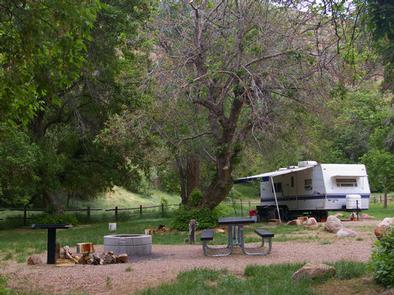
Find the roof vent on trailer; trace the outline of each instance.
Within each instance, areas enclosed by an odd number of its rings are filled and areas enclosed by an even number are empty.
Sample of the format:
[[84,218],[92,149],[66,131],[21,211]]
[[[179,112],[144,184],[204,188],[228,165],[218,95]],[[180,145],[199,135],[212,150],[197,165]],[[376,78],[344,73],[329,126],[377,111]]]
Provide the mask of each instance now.
[[298,161],[298,166],[301,167],[315,166],[319,164],[315,161],[300,161],[299,163]]

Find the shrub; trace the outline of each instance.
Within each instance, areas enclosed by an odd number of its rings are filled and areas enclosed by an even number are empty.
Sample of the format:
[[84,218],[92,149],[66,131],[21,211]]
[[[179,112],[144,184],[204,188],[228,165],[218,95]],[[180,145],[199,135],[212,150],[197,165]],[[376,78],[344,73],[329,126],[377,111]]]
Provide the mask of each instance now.
[[191,206],[195,207],[199,205],[202,199],[202,192],[200,190],[196,189],[194,189],[190,194],[189,198],[189,202]]
[[34,224],[71,224],[75,225],[79,223],[77,219],[74,215],[65,214],[59,215],[61,214],[40,214],[33,216],[31,222]]
[[193,219],[197,220],[198,224],[198,229],[202,229],[214,227],[217,225],[218,214],[217,210],[211,210],[207,208],[191,208],[183,206],[175,212],[175,216],[171,223],[171,227],[179,230],[184,231],[188,230],[188,225],[190,220]]
[[388,288],[394,288],[394,229],[391,229],[379,240],[376,243],[372,255],[372,262],[371,262],[374,272],[374,277],[377,283],[381,284]]

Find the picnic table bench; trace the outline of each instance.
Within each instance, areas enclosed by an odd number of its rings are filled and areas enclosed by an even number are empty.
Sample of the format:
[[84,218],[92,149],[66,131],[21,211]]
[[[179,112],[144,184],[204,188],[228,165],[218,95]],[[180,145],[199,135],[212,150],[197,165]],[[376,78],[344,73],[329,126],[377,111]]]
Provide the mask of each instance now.
[[[262,228],[258,228],[254,230],[256,234],[261,237],[262,241],[261,240],[261,245],[258,247],[251,248],[245,247],[243,247],[243,251],[246,255],[259,256],[263,256],[267,255],[271,252],[272,246],[272,239],[274,236],[274,234]],[[265,241],[269,242],[268,243],[268,248],[265,247]]]
[[231,254],[231,249],[227,247],[228,248],[218,247],[212,247],[208,245],[209,242],[213,240],[214,232],[215,231],[211,229],[207,229],[202,231],[200,240],[201,239],[203,246],[203,251],[205,256],[212,256],[216,257],[227,256]]

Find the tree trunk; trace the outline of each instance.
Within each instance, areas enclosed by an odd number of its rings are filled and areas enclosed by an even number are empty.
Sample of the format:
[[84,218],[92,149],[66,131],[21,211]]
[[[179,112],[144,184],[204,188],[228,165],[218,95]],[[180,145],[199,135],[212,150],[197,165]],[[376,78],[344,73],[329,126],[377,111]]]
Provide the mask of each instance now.
[[200,161],[196,155],[189,155],[188,157],[187,155],[186,172],[186,190],[187,200],[194,189],[199,188],[200,182]]
[[50,213],[52,213],[55,209],[55,205],[53,196],[47,191],[45,189],[42,194],[43,196],[43,204],[46,210]]
[[185,172],[182,164],[182,160],[178,157],[176,157],[176,164],[178,172],[180,185],[181,193],[181,202],[182,204],[186,204],[188,200],[187,189],[186,173]]
[[180,183],[181,193],[181,200],[182,204],[187,204],[191,193],[194,189],[199,187],[200,183],[200,161],[196,155],[188,155],[186,158],[186,166],[179,157],[176,160]]
[[204,195],[202,200],[201,207],[212,209],[221,203],[228,195],[233,185],[233,182],[231,174],[233,168],[231,162],[231,154],[227,153],[226,154],[217,156],[217,169],[216,174],[211,182]]

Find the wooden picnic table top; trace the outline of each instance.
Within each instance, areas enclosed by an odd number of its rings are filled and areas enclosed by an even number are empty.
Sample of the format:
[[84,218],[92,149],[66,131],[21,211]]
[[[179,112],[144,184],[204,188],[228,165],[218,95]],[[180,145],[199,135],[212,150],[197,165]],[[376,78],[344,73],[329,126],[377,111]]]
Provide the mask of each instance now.
[[253,223],[257,222],[256,217],[222,217],[224,218],[219,218],[218,223],[222,225],[241,224],[246,224]]

